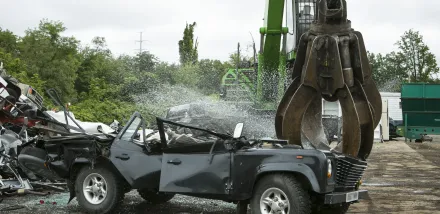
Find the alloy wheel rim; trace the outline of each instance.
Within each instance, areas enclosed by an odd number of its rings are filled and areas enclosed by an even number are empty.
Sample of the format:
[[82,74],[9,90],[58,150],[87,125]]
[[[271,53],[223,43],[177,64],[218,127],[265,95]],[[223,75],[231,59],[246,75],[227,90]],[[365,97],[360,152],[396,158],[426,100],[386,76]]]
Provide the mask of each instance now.
[[290,203],[286,195],[281,189],[277,188],[268,188],[262,195],[260,199],[260,210],[262,214],[288,214],[290,209]]
[[106,199],[107,193],[107,183],[103,176],[97,173],[90,173],[85,179],[83,183],[83,193],[84,195],[86,200],[90,203],[96,205],[101,203]]

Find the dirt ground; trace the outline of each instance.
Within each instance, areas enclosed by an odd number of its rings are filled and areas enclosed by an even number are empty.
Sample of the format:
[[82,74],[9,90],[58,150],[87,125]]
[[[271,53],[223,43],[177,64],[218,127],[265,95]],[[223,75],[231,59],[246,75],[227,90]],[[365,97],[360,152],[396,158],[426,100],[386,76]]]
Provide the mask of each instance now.
[[[440,213],[440,158],[440,137],[432,142],[418,143],[406,143],[402,140],[375,144],[369,160],[369,167],[364,178],[363,189],[369,190],[370,199],[361,202],[351,206],[349,213]],[[236,207],[232,204],[183,196],[177,196],[167,204],[156,206],[147,205],[134,191],[126,195],[121,213],[151,213],[202,214],[221,214],[234,213]],[[0,213],[81,213],[75,199],[67,205],[68,193],[62,193],[43,197],[39,196],[28,196],[9,198],[0,203]],[[5,211],[12,206],[17,206],[11,211]],[[40,205],[40,200],[45,201]]]
[[375,144],[371,157],[369,159],[369,167],[364,177],[363,188],[368,190],[370,199],[354,205],[350,208],[350,213],[440,213],[440,153],[440,139],[436,139],[432,142],[417,143],[411,142],[406,143],[401,139],[398,141],[392,141]]

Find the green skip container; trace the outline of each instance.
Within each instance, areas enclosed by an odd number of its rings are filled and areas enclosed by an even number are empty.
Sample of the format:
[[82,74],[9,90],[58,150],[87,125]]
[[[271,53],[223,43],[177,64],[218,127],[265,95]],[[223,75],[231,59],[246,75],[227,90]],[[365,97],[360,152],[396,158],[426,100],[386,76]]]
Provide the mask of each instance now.
[[405,137],[405,141],[407,139],[424,140],[426,135],[436,135],[440,134],[440,84],[412,83],[402,84],[401,93],[401,105],[403,117],[403,125],[405,126],[398,127],[398,134]]

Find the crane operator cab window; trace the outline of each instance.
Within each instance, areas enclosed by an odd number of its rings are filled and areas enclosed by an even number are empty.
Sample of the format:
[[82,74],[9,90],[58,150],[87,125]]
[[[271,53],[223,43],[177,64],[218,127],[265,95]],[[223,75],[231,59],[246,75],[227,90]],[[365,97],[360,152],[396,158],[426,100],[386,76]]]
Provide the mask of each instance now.
[[297,36],[298,34],[297,38],[298,40],[301,36],[303,34],[307,31],[308,31],[311,25],[314,20],[315,16],[316,1],[314,0],[300,0],[297,2],[299,11],[298,16]]

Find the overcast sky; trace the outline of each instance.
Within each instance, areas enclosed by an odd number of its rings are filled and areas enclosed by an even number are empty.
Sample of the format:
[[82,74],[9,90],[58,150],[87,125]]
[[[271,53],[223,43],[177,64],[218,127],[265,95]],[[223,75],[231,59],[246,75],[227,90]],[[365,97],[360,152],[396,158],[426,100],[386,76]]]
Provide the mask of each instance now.
[[[162,61],[177,62],[179,57],[177,44],[182,35],[186,22],[197,22],[195,33],[199,41],[199,58],[206,58],[227,60],[230,53],[236,50],[237,41],[244,46],[252,41],[250,33],[252,33],[259,49],[259,29],[263,24],[266,0],[15,0],[11,1],[1,0],[0,25],[3,29],[8,29],[19,35],[23,35],[26,29],[36,27],[41,19],[45,18],[62,21],[68,29],[66,35],[73,35],[84,44],[90,43],[93,37],[102,36],[106,38],[109,47],[114,54],[134,54],[139,45],[135,40],[139,40],[139,32],[143,31],[145,41],[143,48],[158,56]],[[433,53],[440,59],[440,30],[438,22],[440,18],[440,0],[347,0],[349,11],[348,15],[353,27],[363,33],[368,51],[385,53],[395,50],[394,44],[406,30],[411,28],[420,31]]]

